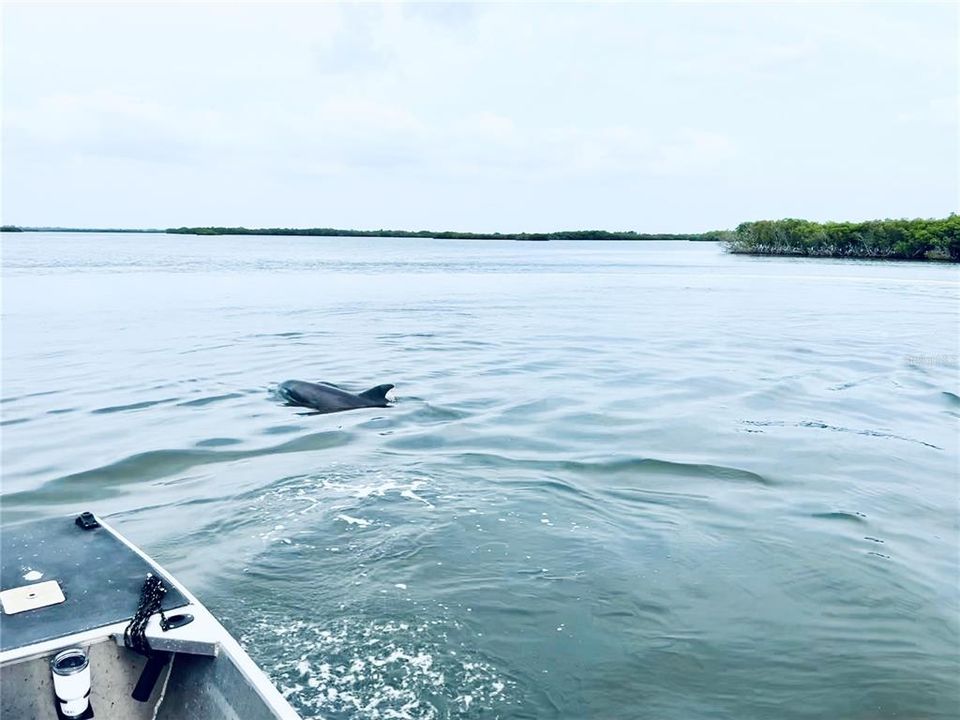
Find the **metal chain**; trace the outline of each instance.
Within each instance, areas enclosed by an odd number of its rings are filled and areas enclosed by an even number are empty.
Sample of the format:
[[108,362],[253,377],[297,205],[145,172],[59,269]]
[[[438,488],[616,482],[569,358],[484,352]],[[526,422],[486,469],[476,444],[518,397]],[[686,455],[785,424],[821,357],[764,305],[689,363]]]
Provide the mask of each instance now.
[[161,579],[148,572],[141,591],[140,601],[135,614],[124,632],[124,644],[139,653],[148,656],[153,653],[145,634],[146,627],[150,617],[159,611],[161,629],[166,631],[168,627],[168,622],[161,606],[162,601],[167,591]]

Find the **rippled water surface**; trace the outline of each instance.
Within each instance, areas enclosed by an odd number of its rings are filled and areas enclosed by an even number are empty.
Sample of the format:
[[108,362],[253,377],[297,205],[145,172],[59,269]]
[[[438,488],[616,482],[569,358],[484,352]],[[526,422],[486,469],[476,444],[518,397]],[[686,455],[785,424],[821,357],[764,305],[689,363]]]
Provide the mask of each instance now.
[[[958,590],[958,268],[939,265],[734,257],[710,243],[540,243],[136,235],[7,234],[3,238],[2,516],[5,523],[90,509],[106,516],[189,585],[225,622],[306,718],[956,718],[960,712],[960,644]],[[306,417],[270,398],[270,386],[289,378],[330,381],[355,389],[395,382],[399,401],[391,408]]]

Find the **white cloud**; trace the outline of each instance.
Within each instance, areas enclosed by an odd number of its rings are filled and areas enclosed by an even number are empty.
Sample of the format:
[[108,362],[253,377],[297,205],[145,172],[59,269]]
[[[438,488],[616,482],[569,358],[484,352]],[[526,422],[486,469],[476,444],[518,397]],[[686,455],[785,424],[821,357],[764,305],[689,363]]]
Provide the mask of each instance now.
[[944,95],[929,99],[918,106],[902,110],[896,114],[896,119],[901,122],[907,124],[934,125],[950,128],[957,128],[960,114],[960,95]]
[[44,155],[47,160],[60,154],[113,156],[164,161],[183,160],[201,151],[205,155],[239,145],[244,138],[223,114],[211,109],[195,108],[171,108],[152,100],[100,91],[83,95],[58,95],[41,98],[33,105],[6,113],[4,119],[6,137],[13,143],[23,143],[35,153]]
[[725,169],[736,157],[737,149],[732,139],[720,133],[710,131],[685,129],[679,132],[675,138],[659,145],[654,166],[664,174],[681,175],[693,174],[698,175],[717,173]]
[[[265,224],[387,225],[389,220],[450,227],[591,227],[708,228],[777,212],[785,200],[773,188],[790,186],[792,212],[813,217],[846,217],[844,183],[857,190],[857,211],[880,215],[942,215],[956,204],[956,99],[943,92],[957,85],[955,7],[640,4],[282,5],[16,6],[6,12],[4,35],[4,211],[10,222],[142,225],[140,204],[94,195],[89,187],[109,187],[121,197],[151,172],[154,182],[177,182],[162,225],[206,212],[232,224],[231,213],[264,219]],[[249,201],[241,206],[209,188],[234,186]],[[681,218],[674,208],[690,206],[690,188],[710,194]],[[357,202],[347,193],[377,192],[379,203]],[[638,218],[637,197],[652,198]]]

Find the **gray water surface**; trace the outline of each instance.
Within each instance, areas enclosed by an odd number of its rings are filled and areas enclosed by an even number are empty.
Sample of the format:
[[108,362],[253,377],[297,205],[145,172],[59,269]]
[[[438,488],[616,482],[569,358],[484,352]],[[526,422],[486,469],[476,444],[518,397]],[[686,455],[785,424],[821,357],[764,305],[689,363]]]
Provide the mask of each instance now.
[[[713,243],[546,243],[25,233],[3,235],[2,519],[5,523],[88,510],[104,515],[187,584],[229,627],[307,718],[957,718],[960,714],[958,471],[960,269],[952,265],[731,257]],[[389,381],[398,385],[395,407],[307,417],[271,399],[270,386],[289,378],[330,381],[357,390]]]

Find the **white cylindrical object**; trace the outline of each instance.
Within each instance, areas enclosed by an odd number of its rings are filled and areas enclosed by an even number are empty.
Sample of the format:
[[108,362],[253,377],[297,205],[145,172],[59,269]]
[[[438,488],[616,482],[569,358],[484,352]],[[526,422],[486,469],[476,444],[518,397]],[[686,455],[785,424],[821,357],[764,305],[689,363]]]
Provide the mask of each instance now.
[[58,653],[51,663],[52,676],[55,693],[62,714],[67,718],[79,717],[87,711],[91,686],[89,660],[83,648],[72,648]]

